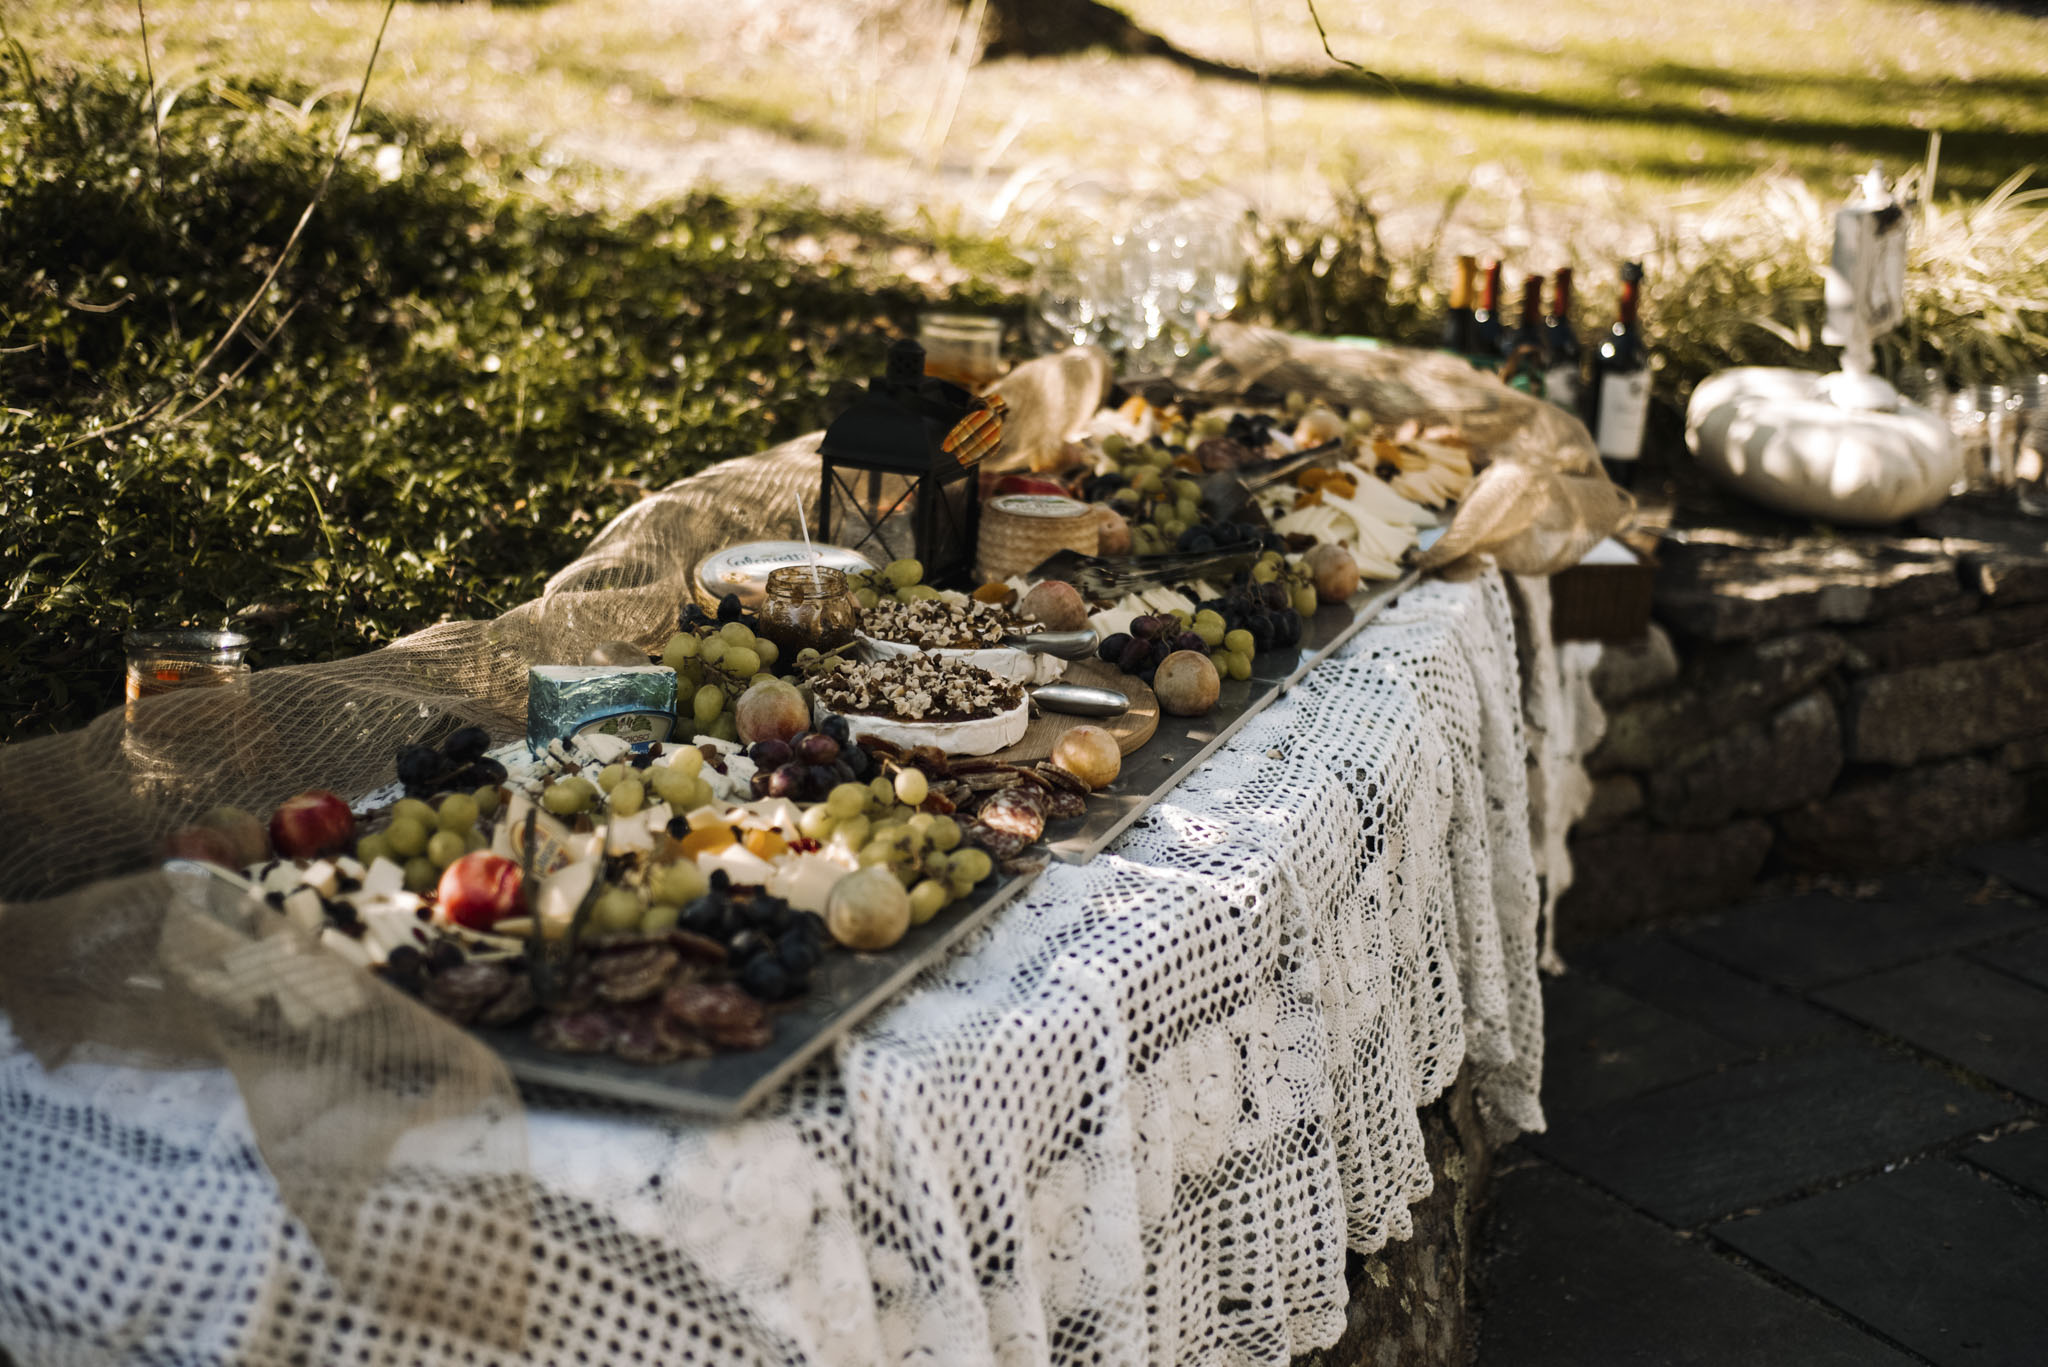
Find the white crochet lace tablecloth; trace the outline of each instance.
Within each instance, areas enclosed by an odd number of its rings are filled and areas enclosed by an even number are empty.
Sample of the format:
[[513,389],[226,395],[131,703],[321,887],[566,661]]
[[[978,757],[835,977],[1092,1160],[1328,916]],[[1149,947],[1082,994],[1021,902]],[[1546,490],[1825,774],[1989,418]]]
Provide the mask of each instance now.
[[[1409,1205],[1431,1188],[1417,1114],[1469,1064],[1485,1119],[1502,1134],[1540,1126],[1541,1012],[1535,968],[1539,904],[1514,616],[1505,584],[1491,576],[1417,588],[1245,730],[1092,865],[1052,868],[1034,888],[755,1118],[723,1128],[550,1096],[531,1105],[536,1280],[522,1361],[540,1363],[1276,1364],[1337,1339],[1345,1322],[1345,1255],[1410,1233]],[[232,1082],[219,1072],[157,1073],[76,1063],[50,1074],[0,1035],[0,1338],[22,1363],[492,1363],[509,1359],[485,1347],[394,1325],[340,1301],[253,1149]]]

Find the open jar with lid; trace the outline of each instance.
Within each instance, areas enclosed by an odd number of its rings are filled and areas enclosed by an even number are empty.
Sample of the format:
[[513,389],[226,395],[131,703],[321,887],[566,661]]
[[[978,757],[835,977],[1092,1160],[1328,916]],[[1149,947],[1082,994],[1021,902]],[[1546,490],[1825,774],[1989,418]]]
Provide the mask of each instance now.
[[843,570],[816,565],[795,565],[773,569],[767,577],[764,600],[758,612],[758,633],[776,644],[779,661],[793,661],[797,653],[807,648],[827,653],[854,640],[861,618]]

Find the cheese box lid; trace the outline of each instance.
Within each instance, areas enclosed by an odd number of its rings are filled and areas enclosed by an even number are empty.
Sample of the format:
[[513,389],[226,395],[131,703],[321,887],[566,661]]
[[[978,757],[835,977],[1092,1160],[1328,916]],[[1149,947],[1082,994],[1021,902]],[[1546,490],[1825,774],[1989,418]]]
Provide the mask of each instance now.
[[[737,594],[745,610],[756,610],[764,600],[767,575],[774,569],[811,563],[813,548],[801,541],[762,541],[732,545],[700,560],[694,578],[697,594],[709,610],[727,593]],[[826,568],[835,568],[850,573],[871,571],[876,567],[859,552],[825,544],[816,548],[817,562]]]

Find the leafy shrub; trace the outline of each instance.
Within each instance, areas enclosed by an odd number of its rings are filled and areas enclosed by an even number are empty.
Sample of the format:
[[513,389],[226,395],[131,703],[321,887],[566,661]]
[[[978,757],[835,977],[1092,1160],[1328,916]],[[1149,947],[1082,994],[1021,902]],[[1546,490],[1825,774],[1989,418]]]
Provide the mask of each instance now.
[[[99,75],[35,76],[22,62],[0,77],[0,702],[13,737],[77,725],[118,699],[123,629],[165,623],[256,628],[258,665],[341,657],[443,618],[493,615],[529,597],[600,525],[648,488],[818,426],[834,411],[834,383],[876,369],[888,335],[911,326],[933,289],[876,266],[895,244],[874,221],[700,196],[628,217],[584,210],[521,186],[523,171],[410,125],[368,115],[295,253],[213,373],[244,373],[184,421],[116,425],[166,398],[178,414],[211,392],[192,372],[267,270],[317,186],[341,115],[290,90],[213,85],[183,94],[163,125],[160,157],[141,85]],[[965,307],[1001,307],[992,286],[952,291]]]

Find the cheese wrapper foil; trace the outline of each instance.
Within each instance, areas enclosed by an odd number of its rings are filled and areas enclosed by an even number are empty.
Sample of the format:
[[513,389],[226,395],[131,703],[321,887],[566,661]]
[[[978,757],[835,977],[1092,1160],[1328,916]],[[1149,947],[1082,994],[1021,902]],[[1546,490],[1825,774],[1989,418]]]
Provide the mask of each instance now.
[[658,725],[658,718],[667,717],[672,727],[676,701],[676,672],[667,666],[534,666],[529,669],[527,745],[536,757],[545,751],[551,741],[568,738],[593,725],[634,743],[664,739],[668,733]]

